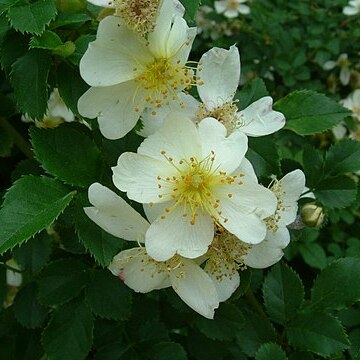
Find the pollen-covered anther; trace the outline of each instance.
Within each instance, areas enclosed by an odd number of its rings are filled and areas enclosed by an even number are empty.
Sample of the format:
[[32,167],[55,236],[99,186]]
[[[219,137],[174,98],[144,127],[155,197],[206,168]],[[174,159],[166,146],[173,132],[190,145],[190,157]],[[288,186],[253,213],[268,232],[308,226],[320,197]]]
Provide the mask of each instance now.
[[215,107],[210,110],[207,108],[205,104],[200,104],[198,111],[196,115],[197,119],[201,120],[207,117],[211,117],[216,119],[224,125],[230,134],[234,130],[242,125],[241,120],[237,115],[238,109],[236,104],[237,100],[233,101],[229,101]]
[[233,235],[221,227],[218,227],[213,241],[209,248],[207,255],[208,256],[207,265],[211,274],[215,276],[220,281],[228,277],[231,279],[237,271],[246,269],[246,265],[244,263],[244,259],[251,247],[251,245],[243,242]]
[[128,27],[134,30],[143,36],[153,31],[155,27],[156,23],[156,16],[159,6],[160,0],[114,0],[111,5],[115,5],[115,15],[123,18]]
[[273,179],[269,186],[272,192],[273,192],[277,199],[277,206],[274,214],[271,216],[265,219],[266,225],[268,230],[274,232],[275,232],[279,229],[279,225],[278,224],[281,219],[281,213],[285,211],[286,211],[286,209],[283,205],[282,197],[287,193],[282,189],[282,184],[281,180]]
[[[215,152],[211,150],[210,154],[200,161],[196,157],[191,156],[187,159],[180,159],[175,162],[173,158],[169,156],[165,150],[160,150],[161,154],[175,170],[177,174],[165,177],[157,176],[158,184],[158,189],[161,189],[161,194],[157,194],[159,198],[172,199],[173,203],[171,206],[167,207],[163,216],[165,216],[178,206],[181,206],[183,217],[189,217],[190,225],[195,225],[200,216],[209,215],[217,224],[221,219],[224,223],[228,221],[218,209],[220,206],[220,199],[216,197],[216,188],[225,184],[233,185],[235,177],[227,175],[226,172],[221,172],[214,166],[216,157]],[[233,193],[228,193],[227,196],[232,197]]]
[[162,107],[165,102],[166,104],[169,94],[173,100],[182,103],[179,99],[177,93],[187,87],[194,85],[193,72],[189,67],[177,62],[174,63],[172,59],[164,58],[154,59],[153,63],[147,64],[143,72],[134,79],[140,85],[138,86],[148,92],[148,95],[145,100],[150,105],[158,108]]

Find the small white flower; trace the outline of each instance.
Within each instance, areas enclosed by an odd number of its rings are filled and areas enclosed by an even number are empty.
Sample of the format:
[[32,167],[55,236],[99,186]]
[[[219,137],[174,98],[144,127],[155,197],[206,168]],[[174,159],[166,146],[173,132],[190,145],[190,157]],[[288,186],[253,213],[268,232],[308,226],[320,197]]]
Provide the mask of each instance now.
[[228,18],[234,18],[238,16],[239,14],[243,14],[245,15],[250,13],[250,7],[244,4],[248,1],[246,0],[224,0],[220,1],[215,1],[214,4],[216,12],[223,15]]
[[195,258],[204,254],[213,238],[214,232],[214,222],[220,224],[229,231],[248,243],[260,243],[266,235],[266,224],[261,220],[274,213],[276,206],[276,198],[272,192],[258,184],[241,166],[247,149],[247,138],[243,133],[235,132],[227,136],[225,127],[215,119],[209,118],[202,120],[198,127],[190,120],[177,113],[172,113],[168,117],[163,126],[154,134],[145,139],[138,149],[137,153],[123,153],[118,160],[118,165],[112,168],[114,184],[122,191],[126,192],[130,199],[147,204],[148,218],[155,219],[146,234],[146,248],[149,255],[159,261],[165,261],[177,254],[190,258]]
[[[20,287],[22,283],[23,279],[22,273],[8,269],[6,271],[6,281],[7,285],[14,287]],[[17,263],[14,259],[9,259],[11,260],[6,261],[6,265],[16,270],[21,270],[20,266]]]
[[[207,52],[201,57],[198,68],[197,73],[198,84],[197,89],[202,102],[200,103],[190,95],[183,95],[181,99],[184,106],[184,111],[188,115],[195,121],[200,121],[205,118],[210,117],[215,118],[225,126],[229,134],[233,132],[241,132],[249,136],[255,137],[267,135],[275,132],[281,129],[285,124],[285,118],[283,114],[272,110],[272,97],[268,96],[259,99],[244,109],[239,111],[235,101],[233,99],[239,83],[241,66],[239,53],[237,47],[233,46],[228,50],[217,48],[213,48]],[[162,112],[157,114],[155,122],[152,116],[142,116],[144,128],[141,134],[147,136],[152,133],[161,126],[166,116],[170,112],[170,108],[164,107]]]
[[275,195],[277,199],[277,207],[275,213],[271,216],[265,219],[267,226],[267,233],[264,241],[257,245],[253,245],[247,254],[244,263],[249,266],[255,268],[264,268],[272,265],[276,262],[280,260],[283,255],[282,250],[289,244],[290,236],[287,226],[295,221],[297,214],[298,206],[297,202],[306,189],[305,184],[305,174],[300,170],[294,170],[286,175],[280,180],[275,180],[270,189]]
[[[124,250],[115,256],[109,266],[110,271],[136,292],[146,293],[153,290],[172,286],[174,290],[187,305],[205,317],[213,319],[215,310],[219,304],[217,293],[213,282],[203,269],[194,261],[177,255],[163,262],[156,261],[149,256],[144,247],[139,246],[128,250]],[[95,182],[89,187],[89,200],[93,207],[88,207],[84,209],[86,213],[92,220],[106,231],[115,236],[126,240],[140,243],[144,242],[145,234],[150,225],[147,221],[120,197],[107,188]]]
[[200,60],[198,68],[198,75],[204,85],[198,86],[198,90],[202,103],[197,116],[199,120],[208,116],[216,118],[227,128],[229,133],[237,131],[242,132],[249,136],[261,136],[270,134],[282,128],[285,124],[285,118],[283,114],[272,110],[272,99],[269,95],[256,101],[243,110],[239,111],[235,101],[233,101],[240,79],[240,73],[241,67],[238,49],[234,45],[228,50],[218,48],[214,48],[205,53]]
[[349,84],[350,80],[351,73],[350,68],[350,61],[348,60],[348,56],[346,53],[342,53],[336,61],[328,61],[323,64],[323,69],[326,70],[331,70],[338,66],[339,68],[340,66],[340,80],[341,84],[345,86]]
[[75,120],[74,114],[69,110],[60,96],[57,88],[54,88],[49,98],[47,105],[47,111],[44,117],[41,121],[31,119],[27,114],[21,116],[21,120],[25,122],[35,122],[36,127],[45,128],[52,128],[57,126],[64,122],[71,122]]
[[289,232],[286,226],[293,222],[296,217],[298,207],[297,202],[304,190],[305,186],[305,176],[301,170],[296,170],[288,174],[278,181],[275,180],[271,188],[277,199],[277,207],[275,213],[263,220],[265,221],[267,228],[266,238],[258,244],[249,244],[242,241],[227,231],[221,228],[216,232],[214,240],[210,246],[206,255],[207,259],[206,265],[204,269],[214,281],[219,297],[219,301],[225,301],[229,298],[239,285],[240,281],[240,276],[238,271],[248,266],[254,268],[266,268],[278,262],[283,257],[283,249],[289,244],[290,238]]
[[[145,35],[154,30],[156,23],[156,17],[159,7],[163,1],[169,1],[167,0],[93,0],[89,0],[90,3],[102,7],[114,9],[114,15],[123,18],[128,27],[136,31],[142,35]],[[181,3],[177,0],[172,0],[175,15],[184,16],[185,9]]]
[[347,98],[341,101],[341,104],[348,109],[352,111],[353,115],[353,117],[359,121],[360,121],[360,89],[356,89],[355,91],[350,94]]
[[177,99],[179,93],[193,82],[193,71],[185,66],[190,50],[192,41],[196,34],[196,29],[188,27],[185,20],[179,16],[173,16],[174,10],[172,1],[164,1],[160,7],[154,31],[148,34],[147,40],[124,25],[121,18],[113,16],[108,16],[100,22],[96,40],[91,43],[80,62],[80,72],[85,81],[92,86],[79,100],[78,104],[79,112],[84,116],[90,118],[98,118],[100,130],[107,139],[117,139],[126,135],[135,125],[144,109],[148,107],[155,111],[168,103],[170,99]]
[[343,9],[343,14],[350,16],[355,15],[360,13],[360,0],[350,0],[347,7],[346,5]]
[[341,123],[331,129],[334,136],[336,140],[340,140],[344,138],[347,132],[347,129],[344,123]]

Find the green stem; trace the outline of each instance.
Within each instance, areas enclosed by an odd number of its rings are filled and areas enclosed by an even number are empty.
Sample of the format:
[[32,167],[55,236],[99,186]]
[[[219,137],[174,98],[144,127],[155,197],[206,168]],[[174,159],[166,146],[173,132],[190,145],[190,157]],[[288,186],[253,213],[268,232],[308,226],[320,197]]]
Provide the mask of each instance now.
[[30,159],[34,158],[30,145],[27,141],[25,141],[21,134],[4,118],[0,118],[0,125],[9,136],[13,139],[14,143],[19,150],[27,157]]
[[262,306],[256,298],[254,294],[250,288],[246,293],[245,296],[247,301],[250,305],[259,315],[265,319],[267,319],[268,318]]

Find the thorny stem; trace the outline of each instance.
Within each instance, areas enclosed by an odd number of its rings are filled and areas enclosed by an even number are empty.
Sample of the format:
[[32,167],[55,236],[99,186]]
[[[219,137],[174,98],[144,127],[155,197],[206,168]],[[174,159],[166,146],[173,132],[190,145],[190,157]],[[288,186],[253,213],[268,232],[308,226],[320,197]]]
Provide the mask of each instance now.
[[267,319],[268,318],[260,303],[259,303],[251,289],[249,289],[246,293],[245,295],[246,299],[249,304],[259,315],[265,319]]
[[0,127],[2,127],[7,134],[13,139],[14,143],[19,150],[27,157],[30,159],[33,159],[33,154],[30,145],[14,127],[4,118],[0,118]]

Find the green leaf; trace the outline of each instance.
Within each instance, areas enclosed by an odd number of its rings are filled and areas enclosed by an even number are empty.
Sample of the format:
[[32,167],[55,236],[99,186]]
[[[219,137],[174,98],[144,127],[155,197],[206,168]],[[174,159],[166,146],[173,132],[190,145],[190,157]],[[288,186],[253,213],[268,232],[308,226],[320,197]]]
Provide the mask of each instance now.
[[246,154],[246,158],[251,162],[258,177],[274,174],[278,174],[280,166],[280,160],[278,150],[276,146],[274,146],[274,139],[270,136],[264,136],[260,137],[253,137],[248,139],[249,143],[249,148]]
[[10,156],[12,147],[13,147],[13,140],[11,136],[1,127],[1,122],[0,124],[0,157],[6,157]]
[[73,194],[66,189],[62,184],[54,180],[45,177],[25,176],[16,181],[7,193],[0,213],[0,222],[2,225],[0,228],[0,254],[27,240],[38,232],[46,228],[53,223],[53,222],[72,200]]
[[277,323],[284,324],[294,317],[296,313],[303,303],[304,297],[304,288],[300,278],[292,269],[285,264],[277,264],[266,277],[263,284],[263,292],[265,305],[270,318]]
[[314,360],[314,359],[313,355],[309,352],[295,352],[289,355],[289,360]]
[[105,266],[109,265],[114,256],[123,248],[123,241],[109,234],[103,230],[87,217],[83,209],[84,206],[88,206],[88,203],[86,194],[79,194],[76,200],[75,207],[73,213],[76,230],[80,240],[85,247],[100,265]]
[[279,100],[274,105],[274,110],[282,112],[285,116],[286,120],[285,128],[293,131],[301,135],[309,135],[325,131],[339,124],[346,116],[350,115],[349,111],[334,101],[321,94],[308,90],[294,91],[284,98]]
[[273,343],[266,343],[261,346],[257,352],[255,356],[255,360],[270,360],[268,359],[275,360],[286,360],[287,358],[285,353],[281,347],[277,344]]
[[231,297],[232,302],[233,301],[238,299],[242,296],[249,290],[251,283],[252,273],[250,269],[248,268],[244,270],[243,270],[239,273],[240,275],[240,284]]
[[36,283],[29,283],[22,288],[16,296],[14,304],[14,314],[19,323],[25,327],[33,329],[41,326],[47,317],[48,312],[47,308],[39,303],[37,297],[38,293]]
[[160,340],[165,341],[166,341],[170,340],[168,332],[166,325],[158,320],[150,320],[140,325],[138,333],[142,340],[146,341],[150,340],[154,342],[155,340],[160,341]]
[[54,0],[36,0],[31,3],[21,3],[11,7],[8,11],[8,17],[11,21],[11,25],[18,31],[23,33],[25,32],[39,34],[45,30],[45,26],[49,24],[51,20],[55,18],[57,11]]
[[87,269],[87,265],[80,261],[75,259],[68,258],[55,261],[51,263],[42,271],[41,276],[38,282],[39,284],[39,298],[41,302],[46,305],[56,305],[64,303],[76,297],[86,285],[88,278]]
[[357,191],[356,183],[350,178],[345,176],[340,175],[340,176],[329,178],[324,180],[319,184],[317,186],[314,192],[317,199],[324,205],[329,208],[342,208],[350,205],[356,199]]
[[47,108],[48,93],[47,90],[47,81],[50,68],[50,64],[51,60],[50,56],[46,51],[38,49],[31,50],[25,55],[19,58],[12,66],[12,70],[10,75],[12,85],[13,85],[19,110],[34,119],[41,119],[46,112]]
[[244,327],[237,332],[236,337],[236,341],[246,355],[253,357],[260,346],[264,343],[271,342],[275,341],[275,331],[271,323],[266,319],[253,312],[248,310],[244,311],[245,319],[245,323]]
[[200,331],[202,333],[209,338],[215,340],[230,340],[234,338],[236,334],[244,325],[244,318],[241,312],[236,306],[231,304],[224,303],[216,310],[214,320],[210,320],[202,317],[198,317],[195,322],[195,325]]
[[48,234],[44,231],[39,234],[35,235],[35,237],[31,239],[20,247],[13,250],[13,254],[15,258],[18,263],[23,269],[32,273],[36,273],[40,271],[45,265],[49,260],[52,249],[52,243],[50,238]]
[[[4,267],[0,267],[0,303],[3,304],[6,299],[8,289],[7,285],[6,276],[6,270]],[[1,314],[1,310],[0,308],[0,312]]]
[[315,268],[322,269],[326,267],[327,265],[327,259],[326,254],[323,248],[317,243],[311,242],[307,242],[309,243],[303,243],[299,245],[299,250],[305,262],[306,263],[310,266]]
[[126,319],[131,315],[132,293],[127,286],[125,286],[121,280],[113,275],[108,269],[104,270],[95,270],[90,275],[90,280],[86,287],[85,292],[86,300],[93,312],[100,317],[109,319],[122,320]]
[[[89,43],[95,40],[96,36],[92,34],[84,34],[86,35],[81,35],[74,43],[76,47],[75,51],[74,52],[69,58],[70,61],[74,64],[78,66],[82,57],[87,49],[89,45]],[[84,22],[92,19],[87,18],[89,19],[84,18],[86,19],[80,19],[79,22]],[[80,14],[74,14],[78,17],[79,16],[85,16],[86,18],[86,15]],[[66,20],[70,19],[69,18],[69,14],[67,14]]]
[[101,153],[92,140],[84,131],[84,126],[77,124],[68,124],[66,123],[58,127],[51,129],[42,129],[35,127],[30,128],[31,141],[36,158],[41,162],[43,168],[49,173],[60,179],[66,183],[76,186],[87,187],[98,180],[102,167]]
[[93,317],[85,302],[77,299],[69,303],[64,305],[56,310],[49,324],[43,333],[42,340],[43,345],[46,352],[52,360],[78,360],[85,359],[90,350],[92,345],[93,323]]
[[55,33],[47,30],[43,32],[40,36],[33,36],[29,44],[30,49],[31,48],[35,48],[46,49],[50,50],[54,49],[60,45],[64,44],[63,43],[60,37]]
[[173,342],[161,342],[156,344],[149,349],[149,354],[151,359],[162,360],[184,360],[188,359],[187,355],[184,349],[180,344]]
[[15,6],[21,0],[0,0],[0,15],[7,11],[13,6]]
[[200,5],[201,1],[202,0],[181,0],[181,2],[185,8],[185,20],[191,23],[195,21],[196,14]]
[[[2,94],[0,94],[0,116],[5,118],[9,118],[17,113],[17,112],[15,105],[14,98],[11,93],[7,96]],[[4,132],[1,128],[1,127],[5,128],[4,123],[0,124],[0,133]],[[6,142],[10,141],[4,139],[4,135],[2,135],[2,140],[0,140],[0,143],[5,140]],[[10,137],[9,133],[6,137]],[[12,140],[11,138],[11,142],[13,142]]]
[[308,312],[297,316],[287,329],[288,340],[291,345],[300,350],[305,350],[313,352],[321,356],[326,357],[339,352],[343,351],[349,347],[349,341],[340,322],[335,318],[326,313]]
[[324,161],[322,152],[316,149],[309,145],[304,147],[303,156],[303,162],[304,170],[306,177],[306,183],[308,187],[313,188],[322,180],[324,171],[323,169]]
[[349,352],[351,356],[352,359],[356,359],[358,360],[360,357],[360,329],[358,328],[353,330],[349,333],[349,337],[351,344],[351,348],[350,346]]
[[330,264],[327,268],[322,271],[315,281],[312,290],[312,302],[311,306],[317,309],[325,309],[327,308],[340,310],[349,306],[353,303],[360,300],[360,288],[358,285],[358,280],[360,277],[360,259],[355,257],[346,258],[340,259]]
[[348,139],[344,139],[331,147],[327,153],[325,165],[325,172],[330,175],[337,175],[360,170],[360,142],[354,140]]
[[265,84],[263,80],[259,78],[253,80],[249,83],[244,86],[241,90],[236,93],[235,97],[238,101],[237,105],[239,109],[243,110],[244,109],[254,102],[258,100],[263,97],[268,96],[269,94],[266,88]]
[[11,72],[13,63],[23,56],[28,53],[28,39],[24,36],[12,30],[7,32],[4,39],[1,44],[0,51],[0,59],[1,65],[8,76]]
[[78,114],[77,103],[80,97],[89,87],[81,77],[78,70],[74,69],[65,63],[61,63],[57,69],[58,89],[61,97],[69,108],[74,114]]

